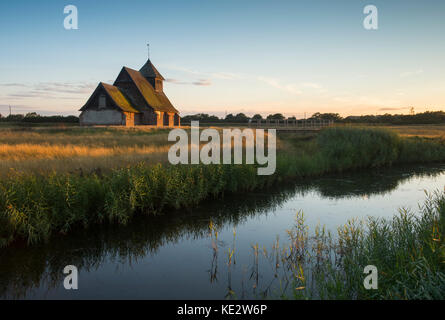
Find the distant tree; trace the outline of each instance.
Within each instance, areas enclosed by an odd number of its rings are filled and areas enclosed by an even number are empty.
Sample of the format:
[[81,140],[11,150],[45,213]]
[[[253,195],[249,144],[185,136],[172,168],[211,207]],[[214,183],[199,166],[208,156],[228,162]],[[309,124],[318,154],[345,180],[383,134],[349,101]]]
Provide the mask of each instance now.
[[280,113],[275,113],[277,114],[272,114],[267,116],[267,119],[272,120],[283,120],[285,119],[284,115]]
[[200,113],[198,114],[185,116],[184,118],[183,116],[181,121],[184,123],[187,123],[191,121],[199,121],[203,123],[208,123],[217,122],[221,120],[217,117],[213,115],[203,114],[205,113]]
[[342,117],[337,113],[322,113],[318,112],[314,114],[313,114],[310,120],[331,120],[338,121],[342,120]]
[[24,119],[24,115],[20,114],[13,114],[9,115],[6,119],[8,121],[15,122],[19,122],[23,120]]
[[239,113],[234,117],[234,121],[238,123],[244,123],[248,122],[249,118],[243,113]]
[[224,120],[227,122],[234,122],[235,120],[235,116],[233,114],[230,114],[226,115],[226,116]]
[[64,120],[66,121],[64,122],[71,123],[79,123],[79,117],[72,115],[68,115],[70,116],[66,116]]
[[[410,124],[436,124],[445,123],[445,112],[441,111],[428,111],[421,113],[413,113],[411,108],[409,114],[391,114],[373,115],[351,116],[343,118],[337,113],[324,113],[316,112],[308,119],[317,120],[334,120],[335,122],[356,123],[385,123],[397,125]],[[241,123],[248,122],[249,118],[244,113],[232,114],[228,114],[223,121],[215,116],[201,113],[194,115],[190,115],[182,118],[182,122],[186,123],[192,120],[197,120],[206,123],[218,123],[222,122],[235,123]],[[34,117],[19,115],[15,115],[2,119],[2,121],[29,122],[78,122],[78,118],[73,116],[73,118],[57,116],[47,117],[42,116]],[[267,119],[272,120],[282,120],[286,118],[280,113],[267,115]],[[251,119],[254,121],[264,118],[259,114],[255,114]],[[295,117],[289,117],[288,120],[295,120]]]
[[409,124],[436,124],[445,123],[445,113],[442,111],[438,111],[432,112],[427,110],[426,112],[414,114],[410,113],[409,115],[403,114],[392,114],[374,115],[352,116],[347,117],[342,121],[349,123],[385,123],[398,125]]
[[292,121],[296,120],[296,117],[294,116],[290,117],[289,116],[288,120],[292,120]]
[[25,116],[25,118],[33,118],[40,117],[40,115],[35,112],[30,112],[32,113],[27,113]]

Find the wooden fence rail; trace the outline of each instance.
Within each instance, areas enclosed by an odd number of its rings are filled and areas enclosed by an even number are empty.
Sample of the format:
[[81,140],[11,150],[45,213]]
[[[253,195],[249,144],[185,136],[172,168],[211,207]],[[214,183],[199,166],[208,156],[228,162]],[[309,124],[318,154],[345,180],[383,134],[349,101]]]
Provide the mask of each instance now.
[[317,130],[325,127],[329,127],[334,125],[334,120],[289,120],[253,120],[249,122],[249,127],[258,128],[274,128],[303,129],[301,130],[312,129]]

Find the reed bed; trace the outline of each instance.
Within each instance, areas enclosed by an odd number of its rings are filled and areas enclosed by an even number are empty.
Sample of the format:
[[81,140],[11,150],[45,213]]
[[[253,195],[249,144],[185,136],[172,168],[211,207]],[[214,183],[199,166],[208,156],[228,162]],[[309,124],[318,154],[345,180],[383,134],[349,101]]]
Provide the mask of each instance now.
[[[376,218],[370,217],[364,220],[351,220],[339,228],[335,236],[319,225],[311,235],[302,212],[297,213],[294,226],[288,230],[288,243],[280,247],[278,240],[268,252],[265,248],[260,256],[273,266],[275,277],[274,282],[281,284],[272,291],[270,286],[261,292],[263,298],[326,299],[340,300],[391,299],[401,300],[410,299],[445,299],[445,245],[444,241],[445,219],[445,194],[437,192],[429,195],[420,210],[420,215],[401,209],[399,213],[390,219]],[[366,289],[364,285],[364,268],[370,264],[377,268],[377,289]],[[258,269],[258,250],[253,249],[254,269]]]
[[[11,147],[3,141],[5,158],[0,163],[6,174],[0,175],[0,245],[6,246],[16,239],[31,244],[47,240],[55,233],[65,234],[73,228],[104,222],[125,224],[135,215],[156,215],[165,212],[170,208],[189,208],[195,206],[202,200],[213,197],[222,197],[226,193],[236,193],[258,189],[286,180],[292,180],[334,172],[364,169],[395,164],[445,160],[445,147],[442,141],[423,139],[404,139],[387,130],[348,128],[331,128],[322,132],[315,138],[309,139],[292,136],[280,139],[276,173],[270,176],[257,176],[257,165],[183,165],[173,166],[161,163],[166,151],[165,145],[154,146],[151,138],[158,139],[165,132],[149,131],[145,132],[131,131],[122,131],[123,137],[115,138],[111,129],[95,131],[72,131],[97,138],[97,145],[79,146],[55,144],[68,132],[54,132],[53,142],[28,149],[26,142]],[[134,146],[132,138],[140,136],[145,141],[145,145]],[[128,138],[127,143],[119,146],[107,140]],[[40,139],[33,130],[29,139]],[[27,152],[14,152],[21,147]],[[12,153],[18,159],[10,159]]]

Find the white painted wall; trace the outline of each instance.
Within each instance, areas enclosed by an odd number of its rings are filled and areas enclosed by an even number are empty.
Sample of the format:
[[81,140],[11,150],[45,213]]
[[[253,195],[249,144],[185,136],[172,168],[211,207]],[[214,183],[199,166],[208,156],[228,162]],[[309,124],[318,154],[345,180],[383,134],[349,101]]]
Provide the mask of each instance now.
[[108,109],[109,110],[89,110],[83,111],[80,115],[80,124],[83,125],[125,125],[125,119],[124,114],[116,110],[112,110]]

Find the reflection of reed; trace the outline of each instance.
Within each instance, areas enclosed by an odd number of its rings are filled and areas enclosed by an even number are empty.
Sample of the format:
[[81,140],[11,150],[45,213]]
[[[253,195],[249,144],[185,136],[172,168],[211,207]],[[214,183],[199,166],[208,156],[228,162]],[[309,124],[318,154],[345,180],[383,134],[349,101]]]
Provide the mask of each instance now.
[[252,246],[253,252],[254,253],[253,256],[254,260],[251,272],[250,279],[250,280],[254,280],[253,288],[254,290],[253,289],[254,296],[256,293],[256,289],[258,288],[259,278],[259,256],[258,252],[259,252],[258,248],[258,244],[256,244]]
[[211,267],[209,271],[210,275],[210,281],[211,283],[219,281],[218,280],[217,275],[218,277],[218,232],[212,221],[210,221],[209,225],[209,229],[210,233],[212,250],[213,256],[212,258]]
[[[339,179],[332,177],[308,181],[302,181],[292,185],[283,185],[280,190],[266,190],[257,193],[237,195],[226,195],[226,199],[204,202],[199,209],[195,209],[192,215],[187,212],[176,211],[153,217],[137,217],[126,226],[102,225],[74,231],[67,237],[57,236],[48,243],[29,247],[22,247],[18,245],[0,250],[0,298],[17,298],[24,297],[35,289],[43,284],[50,289],[60,285],[63,275],[62,270],[67,265],[76,265],[81,273],[95,270],[104,263],[116,262],[130,264],[148,255],[153,255],[163,246],[168,243],[177,243],[185,239],[204,237],[209,233],[209,218],[215,226],[223,226],[227,224],[237,225],[254,216],[272,211],[297,193],[303,195],[315,189],[319,191],[322,196],[335,198],[370,195],[388,192],[404,181],[415,177],[434,176],[442,172],[440,167],[432,168],[425,167],[421,168],[403,168],[381,171],[377,174],[373,173],[364,173],[341,176],[348,183],[339,183]],[[236,261],[235,231],[232,253],[229,252],[228,261],[230,272],[228,280],[228,292],[232,290],[231,278]],[[216,281],[218,242],[215,242],[215,249],[212,248],[214,259],[211,270],[211,281]],[[280,261],[283,270],[283,264],[278,257],[279,246],[277,243],[272,265],[274,274],[279,272]],[[251,274],[256,287],[259,280],[258,267]],[[244,288],[238,297],[244,297]],[[294,248],[302,248],[300,244]],[[300,256],[293,253],[293,257]]]
[[233,232],[233,249],[229,248],[228,251],[228,263],[227,261],[228,269],[228,279],[227,294],[225,295],[225,299],[229,299],[230,298],[235,297],[235,293],[233,289],[232,288],[232,262],[234,266],[236,263],[235,253],[236,247],[236,230],[234,227]]

